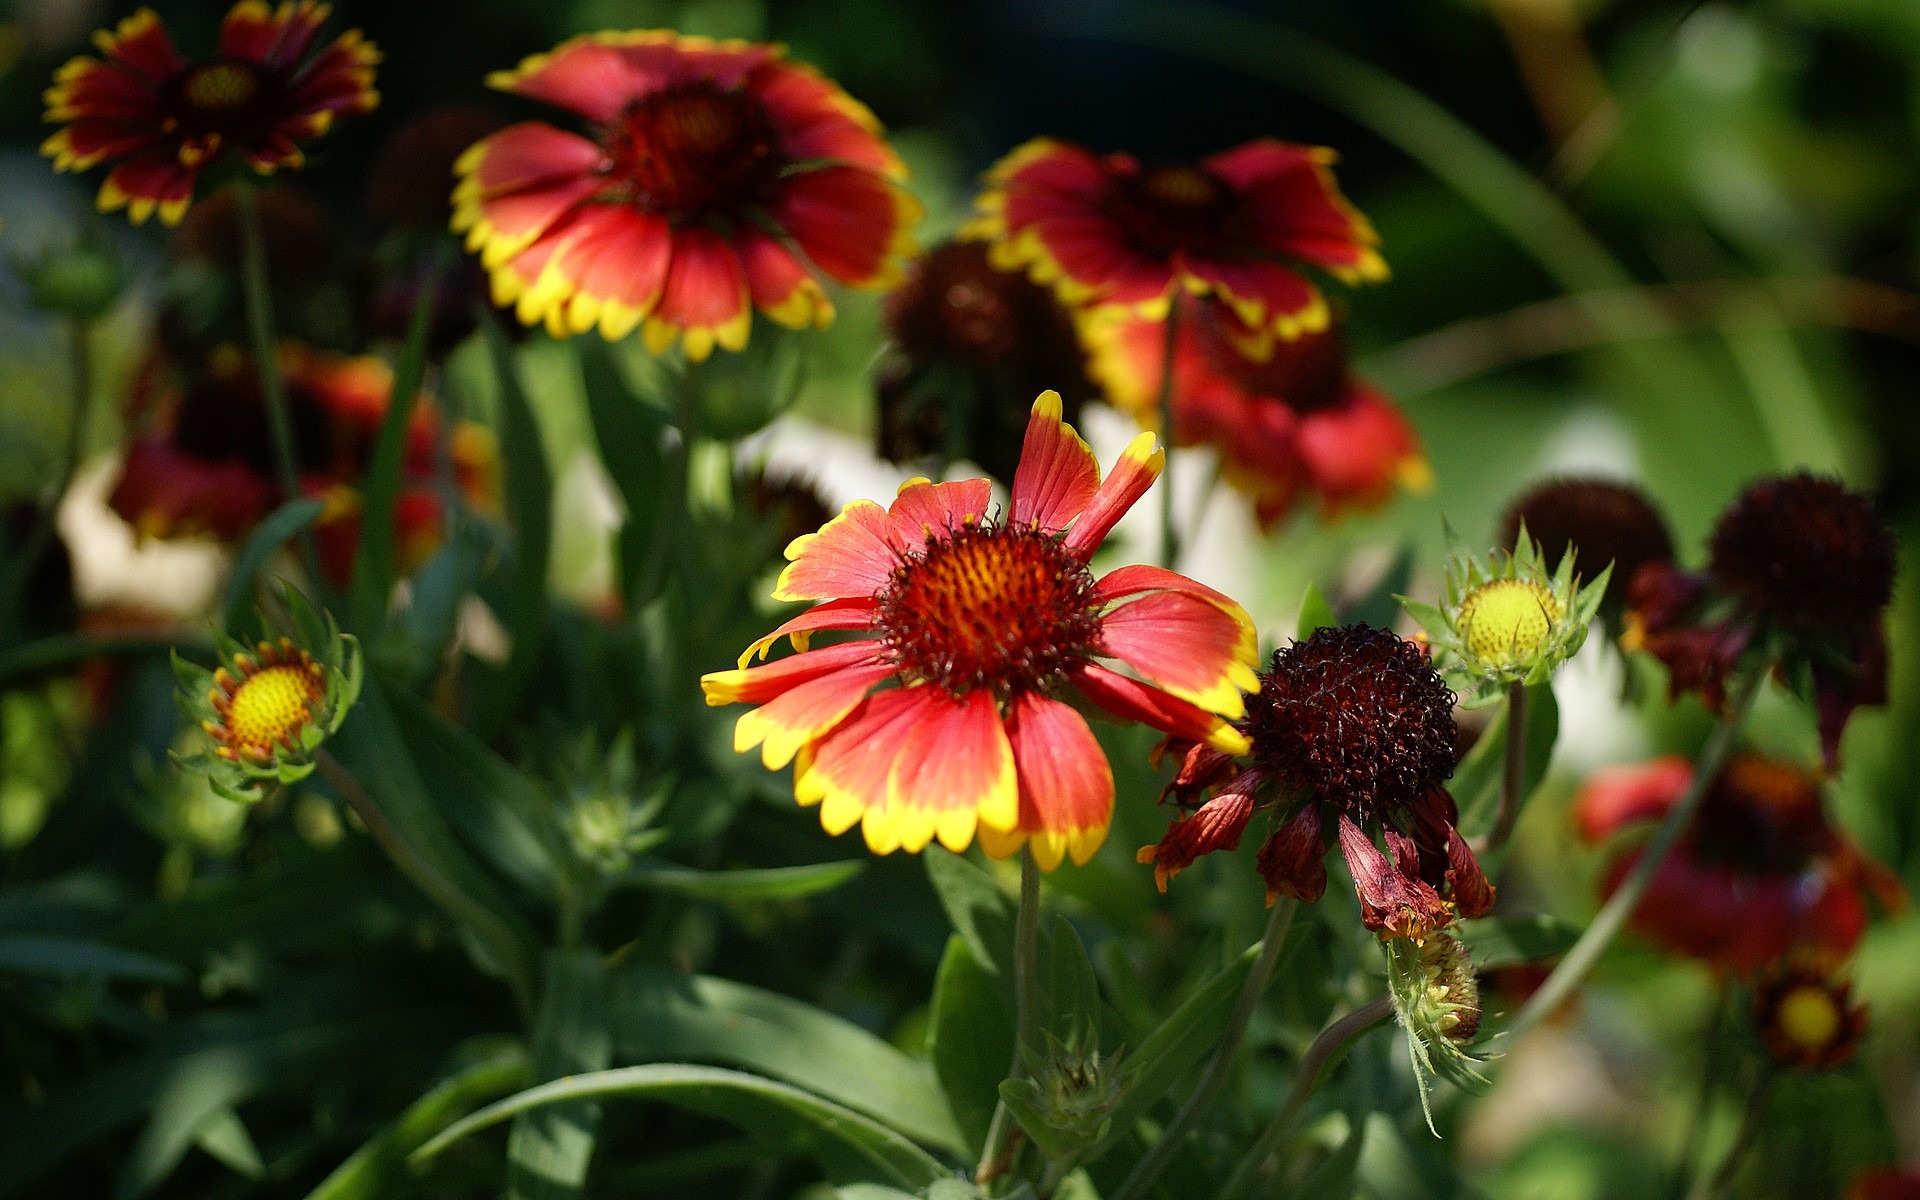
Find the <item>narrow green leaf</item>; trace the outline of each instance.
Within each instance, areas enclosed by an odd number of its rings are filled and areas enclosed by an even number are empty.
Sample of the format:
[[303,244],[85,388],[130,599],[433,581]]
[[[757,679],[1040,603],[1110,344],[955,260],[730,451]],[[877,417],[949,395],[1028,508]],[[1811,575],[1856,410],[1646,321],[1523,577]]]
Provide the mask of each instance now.
[[492,1048],[484,1058],[460,1069],[415,1101],[396,1119],[339,1166],[308,1195],[307,1200],[374,1200],[397,1193],[407,1172],[406,1156],[430,1137],[481,1102],[527,1084],[528,1060],[524,1049],[511,1043]]
[[207,1116],[195,1132],[195,1144],[211,1156],[245,1178],[259,1180],[265,1175],[265,1168],[258,1151],[244,1124],[231,1106],[222,1106]]
[[253,586],[256,575],[269,557],[284,543],[312,524],[324,510],[324,501],[316,498],[298,498],[284,503],[267,516],[251,533],[235,558],[228,582],[222,610],[222,628],[230,633],[236,631],[252,606]]
[[[611,1060],[612,1039],[608,1023],[607,979],[597,950],[553,951],[547,958],[545,987],[535,1024],[532,1054],[532,1077],[543,1081],[583,1075],[604,1070]],[[515,1117],[508,1144],[508,1200],[567,1200],[578,1195],[585,1180],[597,1134],[601,1111],[597,1100],[586,1097],[524,1111]]]
[[[1063,1040],[1077,1026],[1090,1026],[1097,1034],[1101,1005],[1098,981],[1088,954],[1075,929],[1064,917],[1056,915],[1043,946],[1044,955],[1039,966],[1039,985],[1043,1017],[1041,1026]],[[1027,1047],[1028,1052],[1039,1052],[1045,1047],[1038,1044]]]
[[1007,1075],[1013,1048],[1015,1024],[1010,991],[1002,987],[997,976],[983,967],[967,939],[956,933],[950,937],[935,978],[928,1048],[934,1069],[969,1149],[983,1146],[995,1105],[998,1085]]
[[795,899],[831,890],[851,880],[867,867],[865,860],[848,860],[787,867],[707,871],[653,864],[642,864],[619,876],[618,884],[703,899],[726,901],[761,901]]
[[96,976],[162,984],[177,984],[185,981],[187,972],[178,964],[149,955],[120,949],[89,940],[59,936],[20,934],[0,936],[0,970],[59,977]]
[[1338,619],[1317,585],[1310,582],[1306,587],[1296,625],[1296,639],[1305,641],[1316,629],[1338,625]]
[[609,1018],[621,1060],[712,1062],[747,1069],[800,1087],[855,1110],[925,1144],[958,1151],[968,1148],[940,1091],[932,1069],[852,1023],[793,998],[730,981],[645,967],[628,967],[613,975]]
[[613,1069],[555,1081],[522,1092],[455,1123],[413,1154],[413,1162],[425,1162],[456,1140],[529,1110],[574,1100],[621,1097],[658,1099],[726,1121],[769,1143],[809,1154],[835,1183],[879,1182],[914,1191],[950,1174],[947,1169],[905,1137],[856,1112],[789,1085],[738,1071],[682,1064],[657,1064]]
[[1001,969],[1011,961],[1015,904],[984,870],[964,858],[930,845],[923,855],[928,877],[957,934],[966,940],[975,960],[992,974],[1011,974]]
[[389,401],[370,458],[362,489],[362,516],[359,540],[351,574],[348,610],[349,630],[369,637],[382,621],[395,578],[394,513],[400,486],[408,429],[425,375],[428,335],[437,296],[433,273],[428,271],[411,316],[406,342],[394,373]]
[[476,691],[468,726],[484,740],[492,736],[514,711],[538,661],[546,614],[546,579],[552,539],[551,519],[552,475],[541,432],[530,401],[518,377],[514,353],[496,317],[489,310],[481,323],[499,387],[506,512],[514,534],[510,584],[501,618],[511,640],[508,661],[501,670],[488,672],[485,685]]

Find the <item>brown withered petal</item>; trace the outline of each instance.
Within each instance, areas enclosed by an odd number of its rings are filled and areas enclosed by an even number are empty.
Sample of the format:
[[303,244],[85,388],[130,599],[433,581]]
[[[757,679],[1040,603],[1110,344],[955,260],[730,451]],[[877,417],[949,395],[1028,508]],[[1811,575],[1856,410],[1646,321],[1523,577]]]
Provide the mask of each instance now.
[[1137,853],[1137,862],[1154,864],[1156,885],[1163,893],[1172,878],[1202,856],[1217,850],[1233,850],[1237,847],[1254,810],[1253,792],[1259,780],[1248,783],[1246,775],[1219,793],[1191,815],[1173,822],[1160,842],[1143,848]]
[[[1446,904],[1432,887],[1418,877],[1417,853],[1404,855],[1398,850],[1391,861],[1355,822],[1343,813],[1338,819],[1338,839],[1361,901],[1363,923],[1369,928],[1390,937],[1415,936],[1427,930],[1447,924],[1451,916]],[[1405,845],[1411,851],[1410,838]]]
[[1327,849],[1322,839],[1322,829],[1318,805],[1310,801],[1299,806],[1292,816],[1263,843],[1256,857],[1256,865],[1266,884],[1269,903],[1283,896],[1310,903],[1317,902],[1325,892],[1327,876],[1324,860]]

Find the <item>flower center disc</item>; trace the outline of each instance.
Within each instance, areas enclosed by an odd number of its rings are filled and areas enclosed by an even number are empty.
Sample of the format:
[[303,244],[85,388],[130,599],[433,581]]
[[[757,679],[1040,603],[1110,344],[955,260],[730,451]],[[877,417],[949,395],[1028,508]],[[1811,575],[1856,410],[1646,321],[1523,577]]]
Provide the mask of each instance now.
[[163,103],[182,135],[191,140],[212,135],[248,141],[264,135],[275,119],[278,106],[271,102],[278,93],[272,81],[249,63],[218,61],[194,68],[173,78],[163,91]]
[[999,698],[1042,689],[1062,670],[1093,653],[1100,622],[1091,598],[1092,573],[1054,538],[1037,530],[970,524],[943,538],[930,538],[924,554],[904,561],[880,599],[881,627],[903,670],[911,677],[937,684],[956,696],[984,686]]
[[1462,604],[1456,623],[1464,631],[1468,650],[1480,661],[1498,667],[1516,666],[1534,656],[1544,645],[1563,615],[1560,603],[1549,590],[1534,582],[1517,579],[1500,579],[1485,584],[1470,594]]
[[1236,237],[1230,218],[1231,197],[1224,186],[1209,172],[1194,166],[1173,166],[1154,169],[1133,180],[1123,180],[1112,196],[1111,211],[1130,241],[1149,254],[1166,255],[1181,249],[1203,252],[1231,243]]
[[1843,1017],[1833,997],[1823,987],[1804,985],[1794,989],[1781,999],[1777,1012],[1778,1025],[1793,1043],[1809,1050],[1818,1050],[1830,1045],[1841,1030]]
[[775,127],[759,103],[743,92],[724,91],[708,80],[669,87],[637,101],[608,130],[602,139],[610,161],[608,175],[619,190],[615,196],[671,218],[688,219],[712,215],[731,215],[763,201],[781,166]]
[[325,695],[322,681],[312,672],[300,666],[284,664],[263,668],[247,678],[233,694],[226,720],[236,750],[264,758],[285,742],[297,742],[297,732],[311,720],[313,709]]

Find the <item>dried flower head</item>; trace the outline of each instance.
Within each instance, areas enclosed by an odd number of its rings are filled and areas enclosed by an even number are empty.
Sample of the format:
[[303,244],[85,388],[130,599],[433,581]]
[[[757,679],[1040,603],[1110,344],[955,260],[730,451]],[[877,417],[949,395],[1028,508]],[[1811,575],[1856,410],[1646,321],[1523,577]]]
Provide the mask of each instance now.
[[214,745],[208,753],[178,759],[181,766],[205,774],[216,792],[229,799],[246,803],[263,798],[277,785],[299,781],[314,770],[316,751],[341,725],[360,691],[363,667],[356,640],[340,633],[330,614],[319,612],[298,591],[288,588],[284,594],[295,635],[258,643],[251,651],[223,635],[217,638],[223,664],[212,672],[174,656],[181,711],[205,732]]
[[1523,529],[1540,544],[1543,561],[1559,561],[1569,553],[1574,554],[1576,574],[1590,580],[1611,565],[1613,582],[1601,611],[1618,615],[1627,586],[1641,567],[1649,563],[1671,563],[1674,553],[1670,532],[1659,510],[1641,489],[1622,482],[1598,478],[1560,477],[1539,484],[1515,500],[1503,515],[1499,545],[1516,549]]
[[1513,551],[1496,550],[1486,563],[1456,545],[1447,569],[1443,603],[1437,606],[1401,597],[1405,610],[1423,625],[1432,643],[1435,658],[1470,709],[1500,700],[1513,684],[1537,685],[1545,682],[1560,664],[1579,650],[1605,593],[1613,569],[1610,564],[1585,586],[1575,572],[1575,553],[1562,552],[1557,569],[1548,575],[1540,546],[1522,525]]

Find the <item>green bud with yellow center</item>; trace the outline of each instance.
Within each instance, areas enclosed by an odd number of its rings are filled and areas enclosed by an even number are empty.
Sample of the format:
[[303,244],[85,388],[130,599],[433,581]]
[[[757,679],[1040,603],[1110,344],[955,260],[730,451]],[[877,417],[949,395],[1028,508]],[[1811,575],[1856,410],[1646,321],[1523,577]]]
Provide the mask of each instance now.
[[1476,1070],[1483,1060],[1469,1052],[1481,1029],[1480,985],[1466,945],[1446,932],[1434,931],[1419,939],[1397,938],[1386,941],[1389,991],[1397,1019],[1406,1035],[1423,1110],[1432,1128],[1429,1092],[1431,1077],[1437,1076],[1471,1091],[1484,1087],[1488,1081]]
[[1574,574],[1575,548],[1569,548],[1552,574],[1546,570],[1538,543],[1527,535],[1523,525],[1514,551],[1496,551],[1484,561],[1456,545],[1447,569],[1443,602],[1437,606],[1401,597],[1404,607],[1425,629],[1437,666],[1468,708],[1490,704],[1504,696],[1513,684],[1544,684],[1559,665],[1578,651],[1601,604],[1612,567],[1586,585]]

